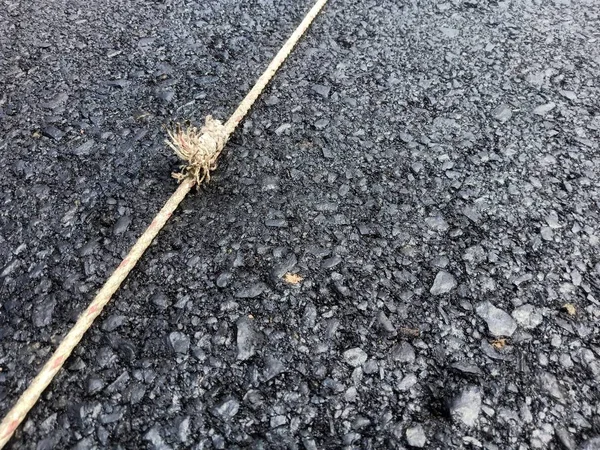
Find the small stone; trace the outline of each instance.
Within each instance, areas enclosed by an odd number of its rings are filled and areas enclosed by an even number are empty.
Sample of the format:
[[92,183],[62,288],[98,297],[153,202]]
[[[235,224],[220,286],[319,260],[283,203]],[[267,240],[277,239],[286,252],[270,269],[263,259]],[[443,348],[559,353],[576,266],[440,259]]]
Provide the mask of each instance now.
[[13,260],[13,261],[6,265],[2,272],[0,273],[0,277],[5,277],[9,275],[22,264],[21,263],[18,259]]
[[367,353],[362,350],[363,349],[356,347],[358,348],[353,348],[345,351],[343,354],[346,363],[353,367],[358,367],[365,363],[368,357]]
[[342,436],[342,443],[345,449],[346,448],[354,448],[354,444],[358,442],[361,437],[362,436],[358,433],[354,432],[348,432]]
[[181,332],[176,331],[169,334],[169,342],[174,352],[180,354],[185,354],[188,352],[190,345],[190,338],[185,334]]
[[410,134],[405,132],[400,132],[398,135],[399,138],[405,143],[409,143],[414,141],[414,137]]
[[56,303],[54,296],[50,296],[43,299],[42,303],[36,305],[33,312],[33,317],[32,317],[34,326],[39,327],[43,327],[48,325],[52,322],[52,318]]
[[216,433],[211,436],[212,443],[212,447],[213,447],[217,450],[222,450],[226,449],[226,442],[224,438],[220,434]]
[[459,34],[459,30],[454,28],[446,27],[440,27],[440,31],[447,37],[450,38],[454,38],[458,36]]
[[113,87],[121,88],[122,89],[126,87],[130,84],[130,81],[129,81],[125,79],[117,79],[113,80],[110,80],[106,82],[107,85]]
[[272,273],[273,278],[281,278],[289,272],[296,266],[297,262],[297,258],[295,254],[291,254],[273,268]]
[[131,222],[132,221],[131,216],[127,215],[120,217],[115,224],[113,228],[113,234],[118,235],[119,235],[125,232],[128,228]]
[[550,228],[555,229],[560,229],[561,227],[559,220],[558,215],[556,211],[551,211],[545,218],[546,222]]
[[553,232],[551,228],[549,227],[541,227],[540,233],[542,237],[545,241],[552,241],[553,239]]
[[317,444],[316,443],[314,439],[310,437],[304,437],[302,440],[302,445],[303,443],[304,450],[318,450]]
[[371,359],[369,360],[368,360],[364,366],[363,370],[365,374],[373,374],[378,372],[379,370],[379,366],[376,360]]
[[317,121],[316,121],[314,125],[316,126],[314,127],[320,130],[326,128],[329,123],[329,120],[327,119],[321,119]]
[[534,419],[530,409],[526,402],[522,402],[521,405],[519,413],[520,413],[520,417],[523,422],[528,424],[532,423]]
[[541,388],[545,391],[552,397],[556,400],[562,403],[565,399],[556,377],[556,376],[548,372],[542,372],[538,378]]
[[357,398],[358,394],[356,387],[352,386],[351,387],[347,389],[344,395],[344,399],[349,402],[355,402]]
[[52,99],[47,102],[41,104],[42,107],[50,109],[56,109],[60,107],[65,105],[69,97],[68,93],[62,92],[58,94]]
[[460,361],[452,364],[451,368],[467,375],[483,376],[483,372],[477,365],[471,364],[467,362]]
[[559,91],[561,95],[570,100],[573,101],[577,100],[577,95],[574,91],[566,90],[561,90]]
[[491,334],[495,337],[506,336],[510,337],[515,331],[517,327],[517,324],[513,318],[506,312],[496,307],[488,301],[486,301],[479,304],[476,309],[476,313],[485,321]]
[[533,275],[530,273],[526,273],[514,279],[513,283],[518,286],[533,279]]
[[519,326],[525,329],[534,329],[542,323],[543,319],[542,315],[536,311],[536,309],[533,305],[525,304],[515,309],[511,314]]
[[146,48],[150,46],[155,42],[156,38],[152,36],[147,36],[139,39],[137,45],[141,48],[148,49]]
[[106,414],[102,414],[100,417],[100,423],[103,425],[116,422],[120,420],[123,416],[124,410],[124,408],[116,408],[110,413]]
[[534,114],[542,116],[546,115],[548,113],[556,107],[556,104],[552,102],[549,103],[537,106],[533,111]]
[[310,303],[306,305],[302,319],[302,325],[307,329],[311,329],[315,327],[317,316],[317,310],[314,304]]
[[95,238],[96,239],[92,239],[82,246],[79,250],[79,254],[81,257],[86,256],[92,255],[94,253],[98,246],[99,239]]
[[530,443],[532,448],[537,449],[548,449],[548,444],[552,441],[554,433],[554,428],[549,424],[542,424],[542,427],[532,431]]
[[275,105],[279,103],[279,98],[273,94],[265,99],[265,103],[269,106],[271,106]]
[[261,295],[267,288],[265,284],[261,282],[257,282],[252,285],[241,290],[235,293],[235,297],[240,298],[255,298]]
[[423,164],[419,162],[416,162],[411,165],[411,170],[412,170],[414,174],[418,174],[423,170],[424,166]]
[[54,140],[57,141],[61,140],[65,133],[63,132],[59,129],[54,126],[50,125],[47,126],[41,129],[41,134]]
[[406,342],[401,342],[403,343],[397,345],[392,349],[391,353],[394,360],[404,363],[413,363],[416,358],[415,351],[413,347],[410,343]]
[[128,317],[121,315],[111,315],[103,322],[101,328],[107,332],[111,332],[122,326],[126,321]]
[[284,219],[268,219],[264,221],[265,225],[266,226],[272,228],[283,228],[288,226],[287,221]]
[[582,282],[582,278],[581,274],[577,269],[573,269],[570,274],[573,285],[578,286],[580,286]]
[[105,382],[100,378],[96,376],[90,376],[87,381],[87,385],[86,387],[87,393],[91,395],[96,393],[100,391],[104,388],[105,384]]
[[375,234],[370,226],[366,224],[359,224],[357,228],[358,228],[360,234],[364,236],[366,236],[375,235]]
[[237,345],[237,359],[243,361],[248,359],[254,355],[256,350],[256,335],[252,327],[251,321],[246,317],[241,317],[237,322],[237,335],[236,339]]
[[179,424],[177,433],[179,440],[183,443],[187,443],[189,439],[191,432],[191,420],[189,416],[184,417]]
[[469,427],[474,426],[477,422],[481,410],[482,402],[481,390],[475,386],[471,386],[462,391],[458,396],[453,399],[450,406],[450,415],[455,422],[459,422]]
[[160,434],[160,429],[158,425],[154,425],[151,429],[147,431],[143,438],[150,443],[153,449],[160,450],[166,450],[171,448],[165,444]]
[[[556,437],[557,436],[559,441],[562,445],[565,450],[576,450],[576,445],[574,439],[569,431],[565,427],[559,426],[555,428]],[[600,445],[596,448],[600,449]]]
[[171,305],[171,303],[169,299],[164,293],[160,292],[158,292],[151,297],[151,302],[160,309],[163,310],[167,308]]
[[[77,442],[77,444],[73,447],[71,447],[71,450],[92,450],[98,447],[94,445],[94,440],[91,436],[87,436],[89,437],[84,438]],[[37,447],[36,445],[36,450],[42,450],[39,445]]]
[[316,93],[323,97],[324,98],[328,98],[331,89],[330,87],[318,84],[314,84],[311,89]]
[[427,226],[431,229],[435,231],[445,232],[449,229],[449,225],[445,219],[443,217],[439,216],[435,216],[433,217],[429,217],[425,219],[425,222]]
[[416,375],[411,373],[407,375],[402,379],[398,385],[398,390],[401,391],[407,391],[415,385],[418,381]]
[[266,382],[267,382],[274,378],[285,371],[285,365],[279,360],[268,354],[264,361],[264,365],[263,376]]
[[562,345],[562,339],[560,335],[558,334],[553,334],[551,338],[550,343],[553,347],[558,348],[560,348]]
[[340,256],[334,255],[333,257],[326,259],[325,258],[322,262],[322,267],[325,269],[329,269],[334,267],[343,261],[342,260]]
[[449,292],[454,289],[458,285],[453,275],[445,271],[440,271],[436,276],[433,285],[430,290],[431,295],[441,295]]
[[286,416],[282,415],[275,415],[277,416],[273,416],[270,420],[270,424],[271,428],[276,428],[281,426],[287,423],[287,420]]
[[425,435],[424,431],[421,425],[417,425],[407,429],[405,433],[407,442],[409,446],[416,448],[422,448],[426,445],[427,439]]
[[395,330],[395,328],[390,320],[383,311],[379,311],[377,315],[377,319],[381,327],[386,331],[392,334]]
[[156,96],[160,99],[167,103],[171,102],[173,99],[175,95],[175,91],[174,90],[169,88],[164,88],[166,89],[158,89],[156,93]]
[[275,130],[275,134],[278,136],[282,135],[284,132],[292,127],[292,125],[288,123],[285,123],[281,125]]
[[574,364],[570,355],[566,353],[563,353],[559,355],[559,361],[562,366],[566,369],[571,369],[574,365]]
[[142,384],[135,384],[129,388],[126,392],[126,398],[128,399],[129,403],[133,405],[139,403],[143,398],[146,392],[146,387]]
[[508,120],[512,117],[512,112],[511,108],[507,105],[506,104],[502,104],[495,108],[492,112],[492,117],[502,123],[506,122]]
[[481,215],[480,214],[475,207],[469,206],[468,206],[463,209],[463,214],[470,220],[474,223],[479,223],[481,219]]
[[478,245],[468,247],[463,256],[463,260],[464,260],[474,265],[480,264],[484,261],[486,257],[486,253],[482,246]]
[[90,155],[95,144],[95,140],[87,140],[87,141],[75,148],[74,148],[72,152],[77,156],[85,156]]
[[336,291],[337,292],[343,296],[346,297],[350,295],[351,291],[350,289],[339,281],[334,282],[334,287]]
[[432,260],[431,264],[436,267],[441,268],[446,268],[450,262],[448,257],[444,255],[438,255]]
[[596,436],[596,437],[591,438],[581,443],[578,449],[579,450],[599,450],[600,448],[600,436]]
[[232,278],[232,274],[229,272],[223,272],[217,277],[216,284],[219,288],[223,288],[227,286]]
[[239,401],[234,398],[228,398],[221,403],[213,409],[213,414],[217,416],[226,421],[230,421],[238,413],[240,405]]
[[119,392],[123,390],[130,379],[129,373],[126,370],[121,373],[121,375],[108,386],[107,391],[110,394],[117,392]]

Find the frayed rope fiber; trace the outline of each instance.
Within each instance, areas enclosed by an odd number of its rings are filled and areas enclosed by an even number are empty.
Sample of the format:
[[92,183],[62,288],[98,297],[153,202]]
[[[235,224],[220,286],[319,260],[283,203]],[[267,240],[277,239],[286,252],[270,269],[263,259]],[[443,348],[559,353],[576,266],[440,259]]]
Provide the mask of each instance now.
[[50,358],[0,423],[0,450],[4,447],[40,396],[56,375],[79,342],[117,290],[181,202],[193,187],[209,180],[211,171],[215,169],[217,160],[229,138],[301,37],[328,0],[317,0],[314,5],[268,66],[265,71],[225,124],[208,116],[203,127],[199,130],[192,126],[184,128],[178,126],[169,132],[168,144],[185,164],[179,173],[173,174],[180,184],[120,264],[98,292],[93,300],[64,338]]
[[205,125],[200,129],[191,125],[185,128],[178,124],[174,130],[168,130],[169,139],[166,141],[167,145],[173,149],[175,153],[179,158],[188,164],[181,166],[181,172],[172,174],[172,176],[180,182],[188,178],[193,179],[198,187],[205,181],[210,182],[210,172],[216,169],[217,160],[223,149],[229,136],[223,124],[209,115],[205,120]]

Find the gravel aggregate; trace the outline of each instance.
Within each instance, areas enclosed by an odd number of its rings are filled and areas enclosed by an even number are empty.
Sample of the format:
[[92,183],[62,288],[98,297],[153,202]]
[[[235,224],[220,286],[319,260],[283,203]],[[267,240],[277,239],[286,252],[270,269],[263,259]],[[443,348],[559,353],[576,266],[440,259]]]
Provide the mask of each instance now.
[[[446,448],[594,450],[600,448],[600,155],[600,3],[594,0],[450,1],[332,0],[230,141],[210,184],[186,199],[7,446],[11,449],[315,449]],[[7,412],[107,277],[177,185],[170,176],[180,165],[164,143],[164,125],[189,119],[200,124],[207,113],[226,120],[309,7],[306,1],[181,0],[88,2],[3,0],[0,6],[0,332],[0,415]]]

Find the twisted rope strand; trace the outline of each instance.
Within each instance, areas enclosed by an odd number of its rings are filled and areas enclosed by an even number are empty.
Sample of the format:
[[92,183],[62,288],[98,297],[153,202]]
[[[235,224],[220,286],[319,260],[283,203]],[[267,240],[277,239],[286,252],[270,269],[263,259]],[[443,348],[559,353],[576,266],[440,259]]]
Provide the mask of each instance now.
[[131,249],[125,258],[108,279],[87,308],[64,338],[50,358],[0,423],[0,450],[4,447],[46,388],[51,382],[79,342],[125,279],[184,198],[195,185],[209,180],[211,171],[215,169],[217,159],[229,138],[286,58],[328,0],[318,0],[281,49],[226,123],[222,125],[211,117],[207,117],[205,125],[200,132],[196,129],[181,130],[169,133],[169,145],[181,159],[187,163],[179,174],[174,175],[181,183]]

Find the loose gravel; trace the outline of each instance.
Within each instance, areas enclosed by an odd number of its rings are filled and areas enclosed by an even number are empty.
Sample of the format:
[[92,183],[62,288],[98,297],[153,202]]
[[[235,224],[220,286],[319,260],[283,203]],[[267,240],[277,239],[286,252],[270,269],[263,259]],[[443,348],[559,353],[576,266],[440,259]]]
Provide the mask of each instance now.
[[[594,0],[450,1],[332,0],[232,140],[210,185],[186,200],[8,445],[13,449],[225,449],[449,448],[594,450],[600,448],[600,212],[600,45],[600,4]],[[309,7],[306,1],[187,0],[86,2],[4,0],[0,6],[0,204],[0,414],[6,413],[113,268],[176,186],[170,176],[180,165],[163,143],[168,121],[228,116]]]

